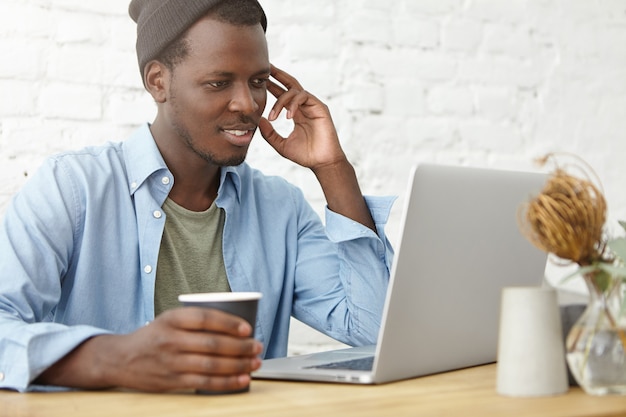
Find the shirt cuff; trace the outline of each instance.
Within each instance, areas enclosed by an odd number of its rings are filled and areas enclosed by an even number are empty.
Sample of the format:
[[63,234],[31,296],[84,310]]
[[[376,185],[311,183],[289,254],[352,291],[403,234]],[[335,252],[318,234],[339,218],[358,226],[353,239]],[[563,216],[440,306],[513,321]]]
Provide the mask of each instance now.
[[362,238],[378,238],[385,241],[384,228],[388,220],[393,204],[397,198],[396,196],[364,196],[367,205],[369,209],[376,227],[378,234],[360,223],[332,211],[326,206],[325,210],[326,226],[326,231],[330,240],[336,243]]

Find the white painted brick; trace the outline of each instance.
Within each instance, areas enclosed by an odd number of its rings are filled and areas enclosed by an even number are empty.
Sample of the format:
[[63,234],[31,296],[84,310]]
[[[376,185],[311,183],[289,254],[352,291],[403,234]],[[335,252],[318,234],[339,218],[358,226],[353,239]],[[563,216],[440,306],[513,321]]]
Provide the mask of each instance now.
[[61,44],[72,43],[86,43],[99,45],[104,43],[107,39],[108,35],[105,28],[106,22],[105,17],[86,13],[78,14],[72,11],[59,13],[56,19],[57,23],[55,38],[56,42]]
[[401,50],[392,50],[386,49],[371,49],[366,52],[363,58],[367,63],[374,73],[393,79],[398,78],[413,78],[418,80],[437,81],[448,80],[454,76],[457,70],[457,61],[455,57],[445,55],[436,51],[428,51],[416,50],[411,53]]
[[591,2],[583,0],[569,0],[560,11],[561,15],[564,20],[575,22],[584,22],[597,21],[601,19],[611,19],[624,13],[624,5],[623,1],[619,1],[603,0],[601,5]]
[[388,5],[383,2],[379,0],[360,0],[357,2],[353,2],[350,6],[348,3],[350,2],[344,2],[349,9],[353,10],[358,8],[365,9],[372,11],[384,13],[389,13],[390,9]]
[[463,4],[463,0],[407,0],[405,3],[406,11],[410,13],[440,15],[450,13],[461,8]]
[[464,117],[471,115],[474,111],[474,103],[473,96],[469,88],[462,86],[453,86],[444,85],[431,88],[427,93],[428,110],[437,115],[455,116]]
[[417,116],[424,115],[426,111],[426,104],[424,86],[415,80],[396,80],[390,81],[385,84],[383,93],[385,94],[384,105],[385,114],[401,116]]
[[49,55],[49,60],[47,72],[47,76],[50,80],[89,84],[102,83],[102,73],[106,63],[103,59],[102,53],[96,48],[90,45],[78,44],[69,44],[52,50]]
[[364,10],[356,10],[348,16],[346,23],[346,31],[345,36],[352,41],[361,42],[370,42],[380,44],[389,44],[391,37],[390,17]]
[[[286,63],[275,61],[274,62],[278,67],[296,77],[304,89],[321,99],[328,99],[337,95],[342,85],[342,81],[339,77],[338,65],[336,59],[328,59],[324,60],[300,60]],[[275,99],[269,94],[271,102]]]
[[[597,56],[607,65],[613,65],[622,67],[626,66],[626,54],[622,53],[622,49],[626,46],[626,24],[619,25],[609,26],[601,32],[597,31],[594,34],[594,42],[597,47]],[[622,13],[626,14],[626,10]]]
[[440,26],[438,22],[421,18],[404,16],[395,18],[392,26],[394,45],[420,48],[431,49],[437,47],[440,43]]
[[56,7],[74,11],[83,11],[97,13],[117,15],[127,15],[128,6],[130,2],[129,0],[117,0],[95,1],[73,0],[52,0]]
[[2,148],[2,156],[16,161],[14,167],[18,166],[25,167],[21,172],[31,173],[40,163],[42,159],[61,147],[66,147],[70,144],[66,142],[63,136],[64,129],[67,122],[46,122],[24,118],[12,118],[3,120],[2,124],[1,141],[4,145]]
[[109,24],[109,30],[108,37],[113,48],[122,52],[133,53],[131,54],[136,55],[135,44],[136,46],[137,28],[133,21],[125,16],[121,17],[113,17],[108,20]]
[[0,2],[0,37],[10,35],[15,36],[15,35],[26,38],[45,38],[50,36],[54,27],[50,18],[50,12],[42,5],[35,3],[31,4],[26,1],[6,1]]
[[26,80],[33,80],[39,78],[44,71],[45,65],[44,61],[47,44],[40,41],[29,41],[22,39],[14,40],[16,39],[0,39],[0,55],[2,59],[0,66],[0,78]]
[[463,18],[453,18],[445,23],[443,30],[443,45],[446,50],[464,52],[470,54],[475,52],[478,48],[480,46],[483,34],[483,25],[474,20]]
[[[498,0],[473,0],[467,4],[466,14],[471,17],[475,17],[487,21],[512,23],[517,24],[527,20],[527,15],[526,0],[508,0],[504,1]],[[558,7],[555,1],[552,1],[552,8]],[[539,0],[530,0],[534,2]],[[564,7],[568,8],[569,6]]]
[[485,26],[484,45],[485,51],[490,54],[509,55],[518,58],[527,58],[533,53],[533,46],[531,41],[530,30],[526,28],[513,27],[496,24],[490,24]]
[[349,93],[345,96],[346,109],[356,111],[366,111],[374,113],[378,113],[381,112],[384,106],[384,92],[383,88],[380,84],[368,83],[354,83],[350,85]]
[[530,62],[508,57],[482,57],[468,58],[460,61],[459,66],[458,75],[459,79],[465,82],[496,85],[512,85],[527,88],[535,87],[545,81],[549,77],[552,66],[552,62],[543,60]]
[[335,18],[337,13],[337,8],[342,6],[341,2],[337,2],[333,0],[325,0],[294,2],[278,0],[279,1],[260,1],[268,18],[268,32],[279,31],[289,24],[299,24],[304,25],[312,23],[316,24],[322,22],[327,23]]
[[437,117],[431,117],[427,118],[414,118],[406,122],[406,135],[420,145],[415,147],[420,152],[406,152],[411,158],[415,158],[416,154],[422,153],[423,150],[436,151],[444,151],[449,149],[457,139],[457,135],[454,126],[454,122],[451,118]]
[[36,114],[35,106],[38,93],[38,86],[29,81],[9,81],[0,79],[0,114],[5,117],[26,116]]
[[74,84],[52,83],[43,87],[38,105],[41,113],[45,117],[73,120],[98,120],[102,113],[101,92],[99,87],[89,86]]
[[146,92],[136,92],[138,93],[115,94],[105,102],[105,115],[116,125],[135,125],[139,122],[144,121],[153,121],[156,114],[156,105],[150,95]]
[[502,121],[514,119],[517,113],[515,90],[509,87],[499,87],[477,86],[472,89],[476,98],[477,114],[493,121]]
[[115,50],[110,50],[102,51],[101,55],[95,58],[101,67],[98,71],[101,84],[126,88],[134,90],[144,90],[140,71],[135,53],[127,52],[122,52]]
[[338,56],[338,37],[334,28],[325,28],[322,26],[316,26],[304,27],[294,26],[290,29],[289,37],[290,41],[286,46],[286,53],[289,58],[295,60],[305,60],[328,59]]
[[118,142],[127,139],[132,132],[141,124],[146,121],[141,121],[131,126],[117,126],[112,123],[107,123],[103,125],[99,125],[86,121],[75,121],[75,122],[64,125],[63,136],[70,145],[72,149],[82,148],[87,146],[98,145],[108,142]]
[[481,150],[498,153],[514,153],[521,151],[522,139],[520,133],[515,126],[506,124],[498,124],[477,120],[471,120],[469,121],[459,121],[459,132],[462,143],[474,151]]

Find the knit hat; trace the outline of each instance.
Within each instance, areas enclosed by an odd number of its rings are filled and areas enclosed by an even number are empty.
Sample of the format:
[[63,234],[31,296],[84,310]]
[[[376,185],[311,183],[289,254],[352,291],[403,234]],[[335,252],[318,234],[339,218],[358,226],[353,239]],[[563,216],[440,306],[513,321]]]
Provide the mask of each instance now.
[[[150,60],[154,59],[172,42],[205,14],[211,8],[226,0],[132,0],[129,6],[129,13],[131,17],[137,24],[137,37],[136,48],[140,71],[143,79],[143,71],[145,66]],[[259,3],[262,16],[260,22],[265,32],[267,26],[267,20],[264,12]],[[254,0],[258,4],[258,0]]]

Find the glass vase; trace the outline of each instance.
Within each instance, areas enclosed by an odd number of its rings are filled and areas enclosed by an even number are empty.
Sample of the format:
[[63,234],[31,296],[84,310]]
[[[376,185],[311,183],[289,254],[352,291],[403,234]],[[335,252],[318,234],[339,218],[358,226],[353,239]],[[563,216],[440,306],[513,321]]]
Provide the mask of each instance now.
[[592,274],[585,275],[585,281],[589,290],[589,300],[586,309],[572,327],[566,339],[566,357],[570,371],[582,389],[587,393],[593,395],[606,395],[613,394],[626,395],[626,314],[622,311],[623,289],[621,280],[613,279],[603,286],[602,291]]

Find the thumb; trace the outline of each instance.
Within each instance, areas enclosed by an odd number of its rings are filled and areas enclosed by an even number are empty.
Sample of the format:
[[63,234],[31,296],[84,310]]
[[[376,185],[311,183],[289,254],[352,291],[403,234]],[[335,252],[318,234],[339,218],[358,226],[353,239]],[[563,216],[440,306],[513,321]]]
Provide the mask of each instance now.
[[280,154],[282,155],[282,151],[284,144],[285,139],[280,135],[276,131],[273,127],[271,123],[264,117],[262,117],[259,122],[259,130],[264,139]]

